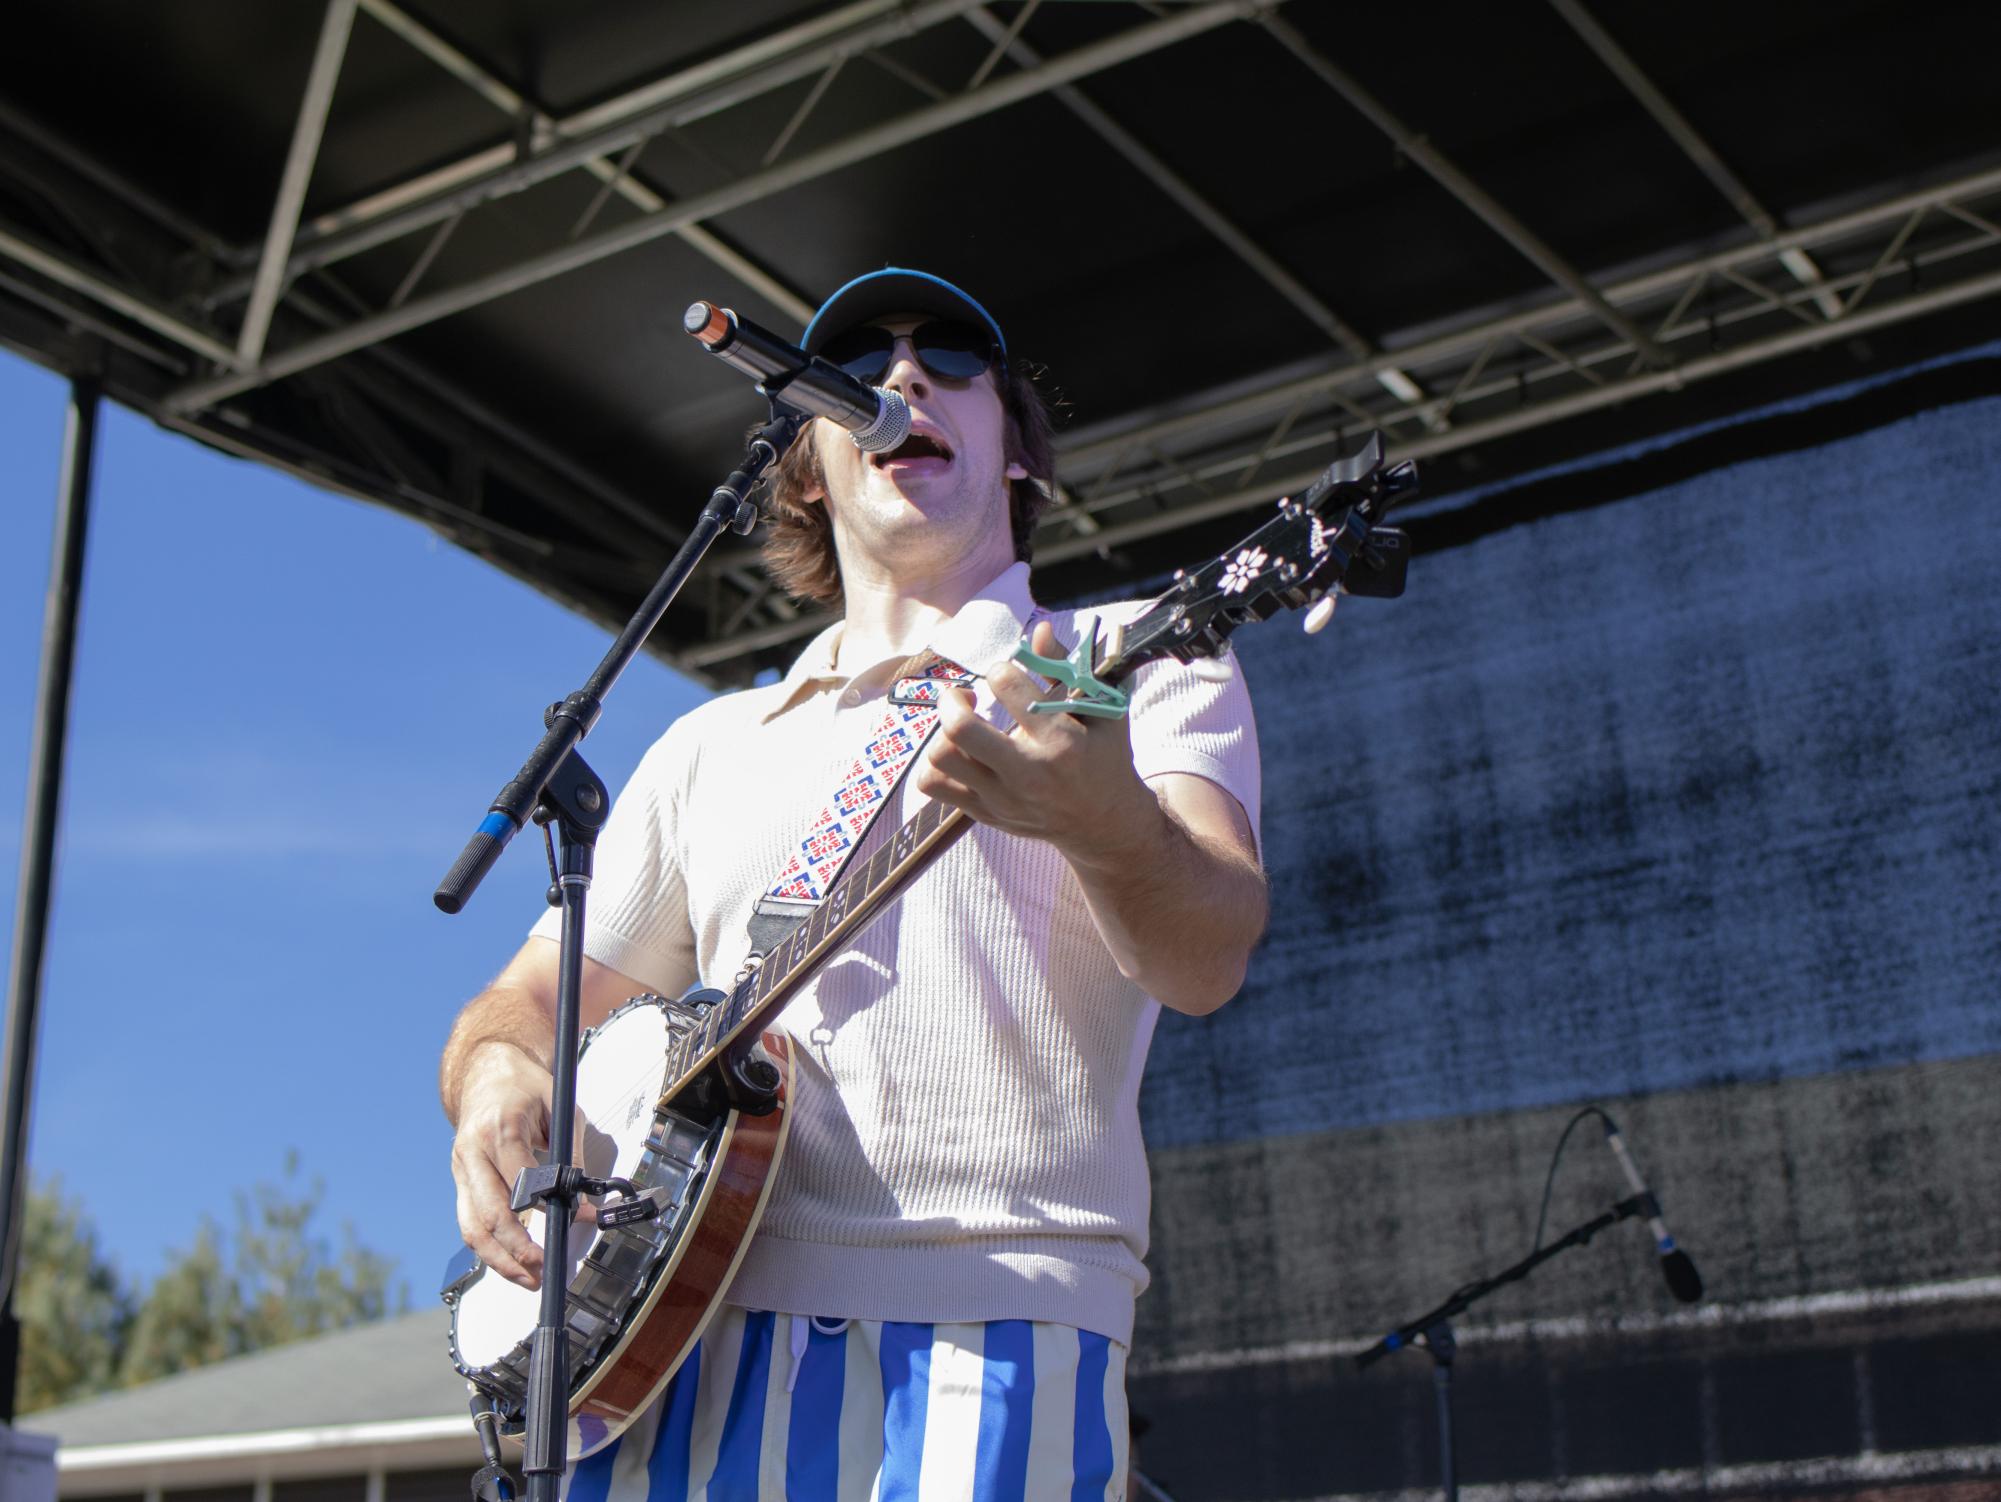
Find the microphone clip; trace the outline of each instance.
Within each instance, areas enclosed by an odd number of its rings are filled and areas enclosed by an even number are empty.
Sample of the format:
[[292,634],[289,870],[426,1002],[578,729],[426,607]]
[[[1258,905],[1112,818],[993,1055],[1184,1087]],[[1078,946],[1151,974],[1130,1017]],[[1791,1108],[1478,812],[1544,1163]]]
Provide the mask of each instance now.
[[710,503],[730,510],[727,526],[737,534],[746,536],[756,529],[760,513],[751,495],[767,481],[767,471],[781,461],[808,419],[808,415],[773,398],[766,422],[752,429],[747,438],[744,460],[713,492]]
[[[783,401],[786,389],[815,366],[825,364],[815,355],[805,363],[764,378],[757,383],[754,389],[772,403],[774,415]],[[797,410],[788,403],[785,410]]]

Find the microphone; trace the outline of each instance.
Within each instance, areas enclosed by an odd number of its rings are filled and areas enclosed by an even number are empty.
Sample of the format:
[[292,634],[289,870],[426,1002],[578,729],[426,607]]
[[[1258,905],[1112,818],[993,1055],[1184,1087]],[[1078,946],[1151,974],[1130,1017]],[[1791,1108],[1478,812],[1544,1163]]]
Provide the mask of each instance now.
[[710,353],[759,381],[758,391],[813,416],[825,418],[847,431],[859,449],[868,453],[888,452],[900,446],[908,435],[911,414],[900,394],[871,386],[817,356],[813,356],[731,311],[704,301],[694,302],[684,313],[684,329]]
[[1654,1236],[1667,1286],[1677,1301],[1693,1304],[1702,1298],[1703,1286],[1699,1273],[1687,1253],[1679,1249],[1663,1220],[1658,1199],[1646,1185],[1613,1120],[1601,1112],[1605,1123],[1607,1143],[1617,1158],[1634,1193],[1643,1200],[1650,1230]]

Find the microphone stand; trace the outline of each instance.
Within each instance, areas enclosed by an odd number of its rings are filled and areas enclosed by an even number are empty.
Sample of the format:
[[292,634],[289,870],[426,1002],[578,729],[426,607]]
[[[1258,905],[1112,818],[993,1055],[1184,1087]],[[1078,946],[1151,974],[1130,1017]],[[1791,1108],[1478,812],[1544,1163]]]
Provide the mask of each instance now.
[[[523,1472],[530,1502],[556,1502],[566,1465],[570,1364],[566,1322],[570,1232],[578,1196],[594,1187],[572,1163],[586,892],[591,882],[595,841],[609,814],[609,792],[575,749],[602,713],[604,700],[709,548],[727,527],[745,535],[756,525],[750,491],[795,440],[807,417],[773,400],[770,419],[750,434],[742,463],[712,493],[688,537],[584,685],[544,712],[545,733],[517,774],[505,786],[433,896],[434,904],[449,915],[459,912],[508,844],[530,819],[554,833],[549,843],[552,882],[547,900],[562,911],[548,1161],[521,1171],[511,1201],[516,1212],[540,1206],[544,1213],[544,1261],[539,1319],[532,1338],[525,1412]],[[500,1459],[495,1408],[474,1399],[474,1416],[486,1463],[473,1479],[473,1494],[487,1502],[506,1502],[515,1495]]]
[[1599,1232],[1622,1220],[1654,1214],[1652,1195],[1636,1195],[1620,1201],[1604,1213],[1493,1276],[1465,1285],[1435,1308],[1404,1323],[1354,1358],[1357,1368],[1365,1368],[1390,1353],[1412,1345],[1420,1345],[1431,1354],[1440,1438],[1441,1478],[1446,1502],[1457,1502],[1452,1401],[1452,1370],[1458,1346],[1449,1320],[1504,1285],[1524,1279],[1536,1267],[1568,1249],[1585,1244]]

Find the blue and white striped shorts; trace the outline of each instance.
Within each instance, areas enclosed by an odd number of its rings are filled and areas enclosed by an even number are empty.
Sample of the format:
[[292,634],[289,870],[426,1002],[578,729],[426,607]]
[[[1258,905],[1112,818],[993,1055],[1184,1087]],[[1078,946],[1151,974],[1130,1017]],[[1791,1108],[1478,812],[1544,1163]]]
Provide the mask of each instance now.
[[1044,1502],[1120,1502],[1125,1493],[1128,1440],[1124,1345],[1068,1326],[1023,1321],[947,1324],[821,1320],[725,1307],[657,1403],[620,1440],[573,1468],[566,1502]]

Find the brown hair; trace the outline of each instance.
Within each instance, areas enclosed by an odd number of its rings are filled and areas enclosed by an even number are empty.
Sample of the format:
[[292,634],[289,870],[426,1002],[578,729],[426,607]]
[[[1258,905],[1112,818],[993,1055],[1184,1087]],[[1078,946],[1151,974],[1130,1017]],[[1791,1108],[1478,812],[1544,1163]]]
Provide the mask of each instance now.
[[[809,492],[826,487],[809,428],[803,430],[774,471],[767,493],[764,561],[772,579],[794,597],[838,609],[843,597],[828,506],[803,499]],[[999,383],[1004,415],[1003,462],[1021,464],[1029,478],[1009,482],[1010,518],[1016,559],[1029,560],[1036,520],[1049,503],[1054,467],[1050,410],[1031,373],[1017,361],[1007,361]]]

